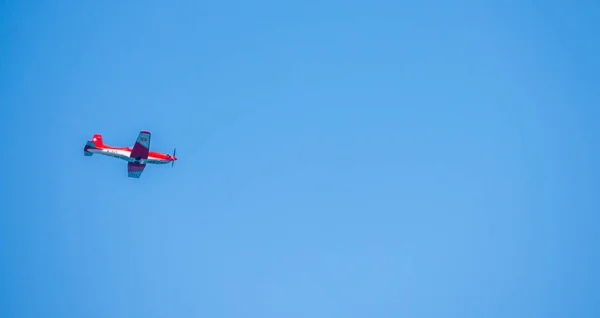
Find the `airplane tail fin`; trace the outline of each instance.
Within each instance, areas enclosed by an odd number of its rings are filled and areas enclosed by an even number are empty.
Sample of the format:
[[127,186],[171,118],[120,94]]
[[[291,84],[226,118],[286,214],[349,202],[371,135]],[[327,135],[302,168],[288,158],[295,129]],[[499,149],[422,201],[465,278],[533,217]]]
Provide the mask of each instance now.
[[92,143],[97,146],[101,146],[103,145],[103,141],[102,136],[101,134],[94,134],[92,139],[91,140]]
[[91,140],[87,142],[85,146],[84,147],[84,154],[85,156],[89,156],[93,155],[93,153],[88,151],[88,149],[94,149],[104,145],[103,142],[102,135],[100,134],[94,134]]

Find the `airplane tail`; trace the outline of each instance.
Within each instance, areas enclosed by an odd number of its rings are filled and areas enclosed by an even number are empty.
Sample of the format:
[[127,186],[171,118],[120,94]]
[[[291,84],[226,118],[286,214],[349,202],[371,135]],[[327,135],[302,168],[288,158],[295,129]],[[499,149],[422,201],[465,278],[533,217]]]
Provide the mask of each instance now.
[[103,141],[102,136],[101,134],[94,134],[91,140],[87,142],[85,146],[84,147],[84,155],[86,156],[90,156],[94,154],[87,149],[95,149],[103,145]]
[[103,142],[102,135],[100,134],[94,134],[92,139],[91,142],[96,146],[100,146],[104,145]]

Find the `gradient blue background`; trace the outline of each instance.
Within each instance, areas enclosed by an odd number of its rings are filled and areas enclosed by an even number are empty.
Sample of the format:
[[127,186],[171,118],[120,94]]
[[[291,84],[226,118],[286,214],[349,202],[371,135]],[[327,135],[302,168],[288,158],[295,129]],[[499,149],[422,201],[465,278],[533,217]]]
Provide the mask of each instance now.
[[[0,5],[0,118],[1,122],[0,317],[314,317],[600,317],[599,153],[600,79],[599,5],[593,1],[458,1],[451,4],[440,1],[297,1],[3,1]],[[83,157],[82,148],[94,133],[103,133],[106,144],[131,147],[140,129],[152,131],[152,149],[170,153],[176,146],[179,159],[175,166],[149,166],[138,180],[127,178],[126,162],[106,157]]]

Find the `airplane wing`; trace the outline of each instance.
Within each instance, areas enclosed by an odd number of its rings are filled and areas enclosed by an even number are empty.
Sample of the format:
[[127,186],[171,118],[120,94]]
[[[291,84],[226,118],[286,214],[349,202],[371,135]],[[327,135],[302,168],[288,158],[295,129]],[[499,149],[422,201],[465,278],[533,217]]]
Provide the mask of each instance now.
[[143,159],[147,159],[149,154],[150,142],[151,133],[147,131],[140,131],[135,144],[131,152],[130,157],[138,159],[138,160]]
[[133,162],[128,162],[127,169],[128,167],[128,177],[135,178],[139,178],[141,175],[146,165],[147,164],[140,164]]

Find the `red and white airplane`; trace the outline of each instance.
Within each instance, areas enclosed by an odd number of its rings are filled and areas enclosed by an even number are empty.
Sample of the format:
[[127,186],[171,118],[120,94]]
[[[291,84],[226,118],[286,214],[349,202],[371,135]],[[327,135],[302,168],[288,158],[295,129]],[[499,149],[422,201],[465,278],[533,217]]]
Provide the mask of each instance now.
[[135,178],[139,178],[147,164],[166,164],[170,162],[172,166],[177,159],[174,148],[173,155],[152,151],[149,150],[151,133],[148,131],[140,131],[133,148],[125,147],[114,147],[104,144],[101,134],[94,134],[92,140],[88,141],[84,147],[84,156],[91,156],[94,154],[99,154],[118,158],[127,161],[128,177]]

